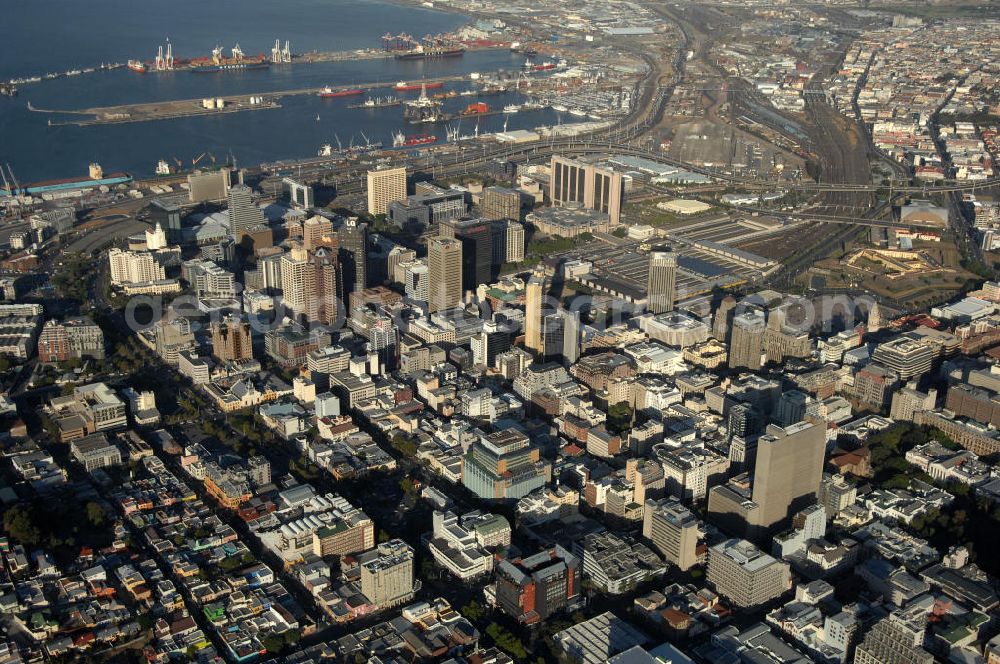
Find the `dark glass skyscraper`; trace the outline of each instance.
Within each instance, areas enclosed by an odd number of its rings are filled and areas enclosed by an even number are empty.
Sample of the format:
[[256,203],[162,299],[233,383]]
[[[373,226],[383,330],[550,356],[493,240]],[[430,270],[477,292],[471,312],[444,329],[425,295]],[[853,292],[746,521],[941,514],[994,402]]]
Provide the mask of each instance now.
[[480,284],[486,284],[492,282],[492,244],[493,240],[491,223],[487,220],[480,219],[452,220],[440,222],[440,235],[446,237],[454,237],[462,242],[462,287],[463,291],[475,290]]
[[367,288],[367,259],[368,231],[367,224],[353,219],[346,219],[337,231],[337,236],[339,248],[339,260],[341,271],[341,299],[347,303],[350,293]]

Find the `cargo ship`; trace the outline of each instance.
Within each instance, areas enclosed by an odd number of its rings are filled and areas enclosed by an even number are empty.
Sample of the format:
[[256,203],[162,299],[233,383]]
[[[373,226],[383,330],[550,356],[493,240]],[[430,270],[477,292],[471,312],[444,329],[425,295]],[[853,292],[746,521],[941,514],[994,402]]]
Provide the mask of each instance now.
[[464,55],[465,49],[460,47],[424,47],[419,45],[408,51],[395,54],[395,58],[399,60],[413,60],[442,58],[459,57]]
[[419,91],[429,89],[438,89],[442,88],[444,84],[442,82],[420,83],[408,83],[404,81],[399,81],[394,87],[395,90],[400,91]]
[[349,89],[335,90],[328,86],[326,86],[317,93],[320,98],[331,98],[355,96],[364,94],[364,91],[360,89]]
[[404,135],[401,131],[393,135],[393,147],[416,147],[435,143],[437,139],[436,135],[426,134]]
[[556,68],[557,64],[550,61],[546,61],[540,64],[533,64],[530,60],[525,62],[523,68],[528,71],[535,72],[552,70]]
[[217,73],[231,71],[258,70],[270,68],[270,63],[266,61],[250,62],[245,61],[243,62],[237,62],[195,66],[191,67],[190,71],[194,73]]
[[138,60],[128,60],[127,65],[128,69],[134,72],[139,73],[146,73],[147,69],[146,65],[142,61]]
[[224,57],[222,48],[217,46],[213,49],[211,61],[205,64],[196,64],[192,62],[190,66],[190,71],[196,73],[217,73],[229,71],[238,71],[268,69],[271,63],[261,54],[254,58],[247,59],[237,43],[231,50],[231,58]]

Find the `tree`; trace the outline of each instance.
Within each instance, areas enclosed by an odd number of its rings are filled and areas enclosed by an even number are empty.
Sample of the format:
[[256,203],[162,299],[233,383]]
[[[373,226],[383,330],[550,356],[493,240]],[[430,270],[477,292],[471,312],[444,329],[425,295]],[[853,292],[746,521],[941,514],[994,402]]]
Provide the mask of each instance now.
[[491,622],[487,628],[486,633],[493,641],[496,646],[507,653],[515,659],[522,660],[527,657],[527,652],[522,642],[512,633],[495,622]]
[[105,516],[103,508],[96,502],[91,501],[86,504],[86,511],[87,517],[91,524],[99,528],[104,522]]
[[392,437],[391,442],[392,446],[406,458],[411,458],[416,456],[417,450],[417,445],[411,438],[402,432],[398,432]]
[[460,613],[470,621],[475,622],[479,620],[484,616],[485,612],[482,606],[476,600],[472,600],[471,602],[460,609]]
[[271,653],[278,653],[284,649],[285,645],[284,639],[280,636],[274,634],[270,634],[262,639],[261,642],[267,651]]
[[26,546],[31,547],[37,546],[42,541],[42,532],[35,524],[30,510],[26,507],[19,505],[15,505],[4,514],[3,523],[5,532],[16,540]]
[[633,413],[631,406],[626,402],[622,402],[608,408],[606,426],[609,432],[619,435],[630,429],[632,423]]

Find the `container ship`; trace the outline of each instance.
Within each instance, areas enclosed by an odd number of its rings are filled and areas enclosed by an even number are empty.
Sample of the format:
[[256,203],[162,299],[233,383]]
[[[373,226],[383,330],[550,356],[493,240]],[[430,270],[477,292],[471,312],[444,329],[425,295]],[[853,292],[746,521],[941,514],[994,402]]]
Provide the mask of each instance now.
[[328,86],[326,86],[317,93],[320,98],[333,98],[355,96],[364,94],[364,91],[360,89],[348,89],[336,90]]
[[408,83],[404,81],[400,81],[393,87],[397,91],[418,91],[432,89],[438,89],[442,88],[444,84],[442,82],[420,83]]
[[138,60],[128,60],[127,65],[128,69],[134,72],[139,73],[146,73],[148,67],[142,61]]
[[189,70],[195,73],[218,73],[222,72],[266,69],[270,67],[270,62],[261,55],[254,58],[246,58],[238,44],[231,49],[231,58],[226,58],[223,54],[223,49],[219,47],[213,48],[211,62],[204,64],[198,64],[192,63]]

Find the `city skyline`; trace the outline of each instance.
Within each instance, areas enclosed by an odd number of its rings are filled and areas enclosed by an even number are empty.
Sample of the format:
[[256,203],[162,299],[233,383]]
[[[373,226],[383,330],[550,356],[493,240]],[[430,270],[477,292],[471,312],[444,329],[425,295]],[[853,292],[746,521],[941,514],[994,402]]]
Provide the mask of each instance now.
[[3,27],[11,53],[0,69],[0,446],[0,662],[438,663],[443,664],[1000,663],[1000,422],[1000,41],[1000,12],[989,3],[701,2],[683,3],[415,0],[195,7],[186,0],[126,16],[56,0],[51,8],[13,6]]

